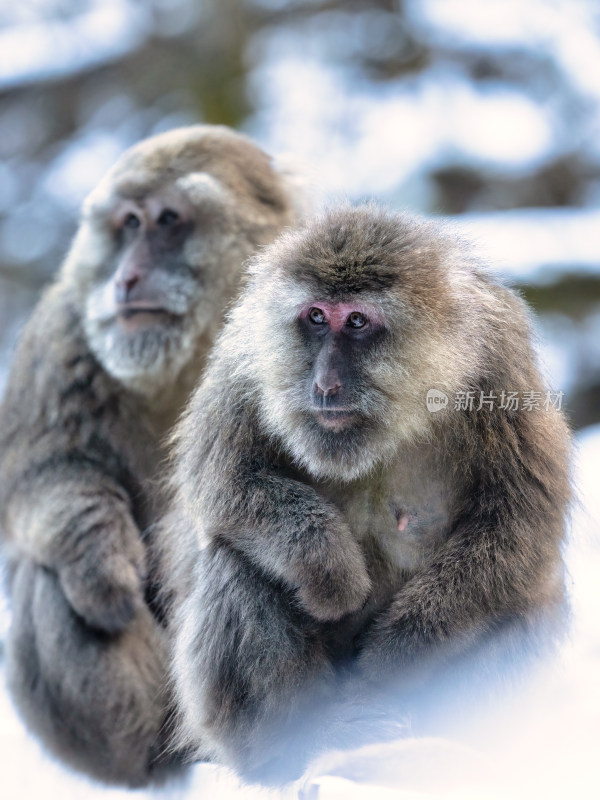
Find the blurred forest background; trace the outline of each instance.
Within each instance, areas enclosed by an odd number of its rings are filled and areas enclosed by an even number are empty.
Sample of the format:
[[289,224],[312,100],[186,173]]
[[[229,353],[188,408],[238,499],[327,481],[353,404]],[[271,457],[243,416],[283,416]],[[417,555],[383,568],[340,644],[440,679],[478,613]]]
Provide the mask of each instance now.
[[175,126],[197,122],[223,123],[247,132],[271,153],[291,152],[309,167],[326,197],[379,198],[394,206],[453,216],[541,314],[542,352],[554,390],[565,390],[570,418],[577,429],[600,419],[600,2],[577,0],[19,0],[0,0],[0,395],[16,337],[40,290],[57,269],[73,235],[80,201],[122,151],[140,138]]

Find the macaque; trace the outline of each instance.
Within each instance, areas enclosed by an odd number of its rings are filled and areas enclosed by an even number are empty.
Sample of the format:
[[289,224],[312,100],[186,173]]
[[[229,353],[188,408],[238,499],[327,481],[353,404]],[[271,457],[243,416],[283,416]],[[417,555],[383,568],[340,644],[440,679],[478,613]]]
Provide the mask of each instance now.
[[291,175],[276,170],[270,158],[245,137],[223,127],[197,126],[168,132],[142,142],[125,153],[86,200],[78,232],[60,272],[37,306],[20,340],[0,415],[0,524],[12,609],[12,624],[7,643],[7,676],[14,701],[29,726],[58,757],[101,780],[138,786],[154,778],[175,757],[167,745],[172,703],[166,684],[166,636],[157,597],[148,530],[160,515],[166,437],[204,368],[207,356],[228,305],[238,292],[244,260],[297,218],[302,201]]
[[[432,222],[367,206],[335,210],[284,233],[252,260],[248,282],[214,348],[204,377],[174,434],[173,501],[163,542],[172,555],[174,581],[174,678],[185,743],[253,776],[285,745],[285,733],[297,726],[303,704],[329,703],[339,674],[348,670],[364,687],[417,680],[508,625],[528,629],[540,616],[558,614],[563,602],[562,544],[570,494],[568,429],[561,413],[548,402],[532,346],[529,313],[519,297],[487,274],[465,245]],[[538,399],[532,408],[503,402],[509,392]]]

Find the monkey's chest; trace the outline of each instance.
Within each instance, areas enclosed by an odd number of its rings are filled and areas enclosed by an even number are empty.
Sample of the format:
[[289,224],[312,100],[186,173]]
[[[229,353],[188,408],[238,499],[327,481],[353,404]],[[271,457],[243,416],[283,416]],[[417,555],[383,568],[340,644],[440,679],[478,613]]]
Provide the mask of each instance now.
[[408,496],[389,500],[389,512],[373,532],[375,538],[391,563],[404,571],[415,571],[429,560],[439,545],[448,535],[448,514],[442,503],[435,498],[418,503]]
[[448,535],[450,524],[449,502],[443,487],[436,482],[430,480],[423,482],[400,481],[346,498],[342,506],[343,513],[351,529],[362,546],[376,578],[378,571],[405,573],[413,572],[425,564]]

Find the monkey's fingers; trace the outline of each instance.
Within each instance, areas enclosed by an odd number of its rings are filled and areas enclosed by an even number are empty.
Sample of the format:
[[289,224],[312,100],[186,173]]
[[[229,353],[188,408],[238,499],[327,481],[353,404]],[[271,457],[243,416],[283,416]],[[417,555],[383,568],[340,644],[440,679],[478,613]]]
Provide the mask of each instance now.
[[143,576],[138,568],[122,555],[115,555],[100,564],[91,564],[89,560],[84,563],[76,562],[60,569],[59,574],[62,587],[69,602],[75,611],[89,626],[111,633],[116,633],[127,626],[144,603]]
[[425,613],[405,608],[403,603],[397,600],[361,637],[359,645],[358,667],[362,677],[375,684],[391,680],[396,684],[407,690],[420,686],[429,676],[432,670],[454,652],[459,652],[466,645],[468,637],[455,631],[453,640],[449,641],[443,626],[432,624]]
[[372,587],[362,554],[355,543],[351,542],[349,547],[343,553],[339,552],[326,564],[321,566],[313,572],[298,590],[298,597],[305,610],[318,621],[336,620],[362,608],[370,593]]

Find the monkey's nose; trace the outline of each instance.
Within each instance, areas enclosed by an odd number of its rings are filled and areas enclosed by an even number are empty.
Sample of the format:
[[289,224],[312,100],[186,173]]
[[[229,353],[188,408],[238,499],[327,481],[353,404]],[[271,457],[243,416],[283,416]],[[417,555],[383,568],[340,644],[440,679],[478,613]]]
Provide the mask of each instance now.
[[342,386],[339,382],[330,381],[326,383],[323,387],[319,385],[319,383],[315,382],[314,385],[315,392],[319,395],[324,397],[328,397],[335,396],[341,390]]
[[116,288],[117,302],[126,302],[129,300],[129,296],[132,290],[139,280],[139,275],[133,274],[116,281]]

